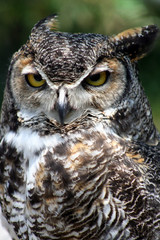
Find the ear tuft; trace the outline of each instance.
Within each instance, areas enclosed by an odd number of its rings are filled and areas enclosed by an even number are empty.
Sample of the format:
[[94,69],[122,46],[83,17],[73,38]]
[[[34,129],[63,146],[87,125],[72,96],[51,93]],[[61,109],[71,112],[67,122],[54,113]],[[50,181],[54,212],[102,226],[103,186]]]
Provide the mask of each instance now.
[[115,47],[115,52],[118,54],[122,55],[126,55],[130,57],[130,59],[134,61],[139,59],[141,58],[149,51],[153,44],[159,32],[159,30],[157,26],[155,25],[149,25],[149,26],[132,29],[129,29],[123,32],[122,32],[115,36],[111,38],[111,42]]
[[54,15],[51,15],[41,20],[34,26],[35,28],[44,27],[50,31],[52,31],[57,30],[58,26],[58,18],[56,14],[52,14]]
[[41,33],[51,32],[52,31],[56,31],[58,27],[58,23],[57,16],[58,15],[55,14],[51,15],[41,20],[36,24],[35,25],[32,30],[31,32],[30,39],[35,38],[35,36]]

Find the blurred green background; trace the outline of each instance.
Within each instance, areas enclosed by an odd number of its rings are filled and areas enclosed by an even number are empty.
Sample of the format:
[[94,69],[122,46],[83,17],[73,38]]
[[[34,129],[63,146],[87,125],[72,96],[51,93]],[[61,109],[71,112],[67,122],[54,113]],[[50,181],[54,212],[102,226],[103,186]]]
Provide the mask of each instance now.
[[[12,55],[27,40],[31,29],[36,22],[42,18],[53,13],[57,13],[59,16],[59,26],[61,31],[74,32],[88,32],[101,33],[106,35],[115,34],[128,28],[146,25],[156,23],[160,28],[160,0],[23,0],[0,0],[0,102],[2,101],[3,91],[9,63]],[[140,75],[140,79],[151,104],[155,123],[158,129],[160,130],[160,37],[154,47],[152,52],[139,62]]]

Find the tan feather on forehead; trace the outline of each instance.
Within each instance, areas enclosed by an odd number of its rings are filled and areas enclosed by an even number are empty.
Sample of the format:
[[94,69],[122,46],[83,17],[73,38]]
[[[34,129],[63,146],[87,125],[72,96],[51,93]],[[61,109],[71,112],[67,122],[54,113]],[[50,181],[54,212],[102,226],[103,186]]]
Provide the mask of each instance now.
[[48,27],[50,30],[51,31],[56,31],[58,29],[59,25],[58,19],[56,15],[55,15],[52,17],[48,20],[47,20],[45,24],[47,28]]

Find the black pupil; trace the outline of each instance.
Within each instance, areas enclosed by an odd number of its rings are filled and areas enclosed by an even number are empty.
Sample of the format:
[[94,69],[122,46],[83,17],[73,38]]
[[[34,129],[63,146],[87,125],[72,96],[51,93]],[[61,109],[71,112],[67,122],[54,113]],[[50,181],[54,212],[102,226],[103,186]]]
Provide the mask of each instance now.
[[90,76],[91,81],[98,81],[100,78],[100,74],[97,74]]
[[38,75],[34,75],[35,80],[37,81],[41,81],[42,79],[41,75],[37,74]]

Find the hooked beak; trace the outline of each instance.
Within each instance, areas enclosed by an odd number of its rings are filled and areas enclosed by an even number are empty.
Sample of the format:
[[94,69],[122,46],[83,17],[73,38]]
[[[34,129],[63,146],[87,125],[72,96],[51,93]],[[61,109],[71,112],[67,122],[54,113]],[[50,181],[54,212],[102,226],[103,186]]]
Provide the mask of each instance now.
[[62,88],[60,88],[58,92],[59,94],[58,93],[58,98],[56,107],[57,113],[58,111],[59,118],[61,125],[64,125],[64,121],[67,114],[70,110],[70,108],[68,102],[68,95],[66,89]]

